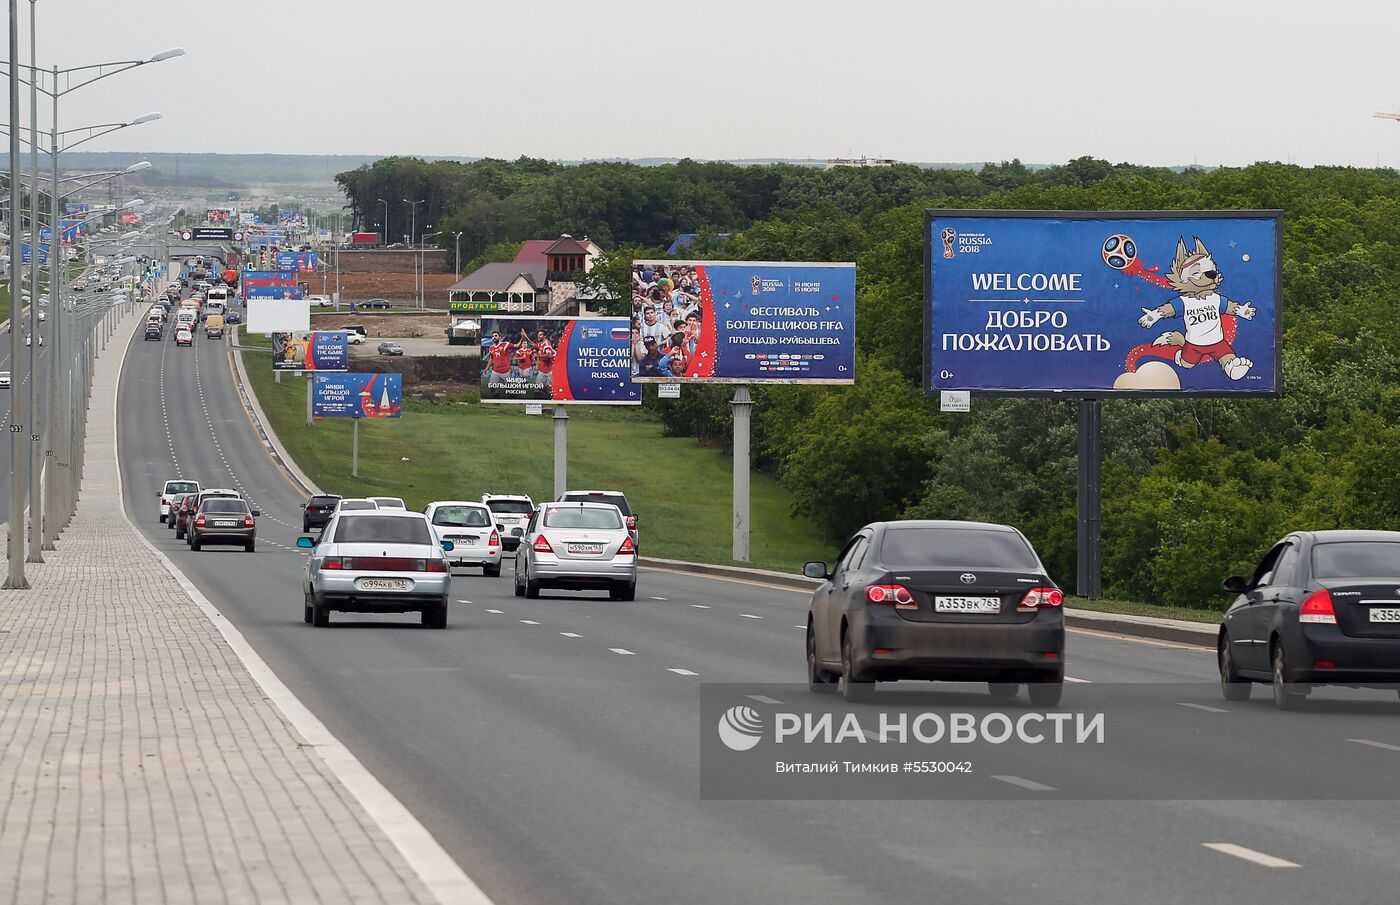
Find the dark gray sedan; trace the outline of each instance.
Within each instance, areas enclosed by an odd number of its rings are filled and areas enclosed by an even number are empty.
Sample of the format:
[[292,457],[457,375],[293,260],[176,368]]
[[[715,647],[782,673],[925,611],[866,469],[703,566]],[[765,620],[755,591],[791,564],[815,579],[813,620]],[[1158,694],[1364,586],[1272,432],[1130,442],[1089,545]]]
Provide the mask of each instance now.
[[877,682],[904,680],[987,681],[994,696],[1011,698],[1025,682],[1033,705],[1049,707],[1059,704],[1064,673],[1063,594],[1051,580],[1027,539],[1013,527],[986,523],[947,521],[874,522],[859,531],[843,548],[832,568],[823,562],[807,562],[805,575],[824,580],[811,597],[806,637],[809,687],[818,693],[841,689],[849,701],[869,699]]
[[204,500],[189,521],[188,538],[190,549],[200,551],[205,544],[242,545],[247,552],[255,552],[256,526],[255,518],[261,514],[259,510],[249,508],[248,504],[242,499],[225,497],[212,497]]
[[404,355],[404,349],[396,342],[385,341],[378,344],[377,350],[379,355],[400,356]]

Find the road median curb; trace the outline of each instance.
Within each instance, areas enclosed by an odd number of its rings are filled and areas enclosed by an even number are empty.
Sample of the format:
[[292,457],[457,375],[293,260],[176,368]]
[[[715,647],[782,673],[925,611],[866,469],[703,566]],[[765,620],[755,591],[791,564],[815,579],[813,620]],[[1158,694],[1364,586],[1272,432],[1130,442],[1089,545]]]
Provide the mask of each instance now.
[[[1217,630],[1215,625],[1163,618],[1109,613],[1073,608],[1065,608],[1066,626],[1178,643],[1213,647]],[[795,591],[812,591],[822,583],[799,575],[777,571],[648,557],[638,557],[641,566],[712,577],[753,582]]]

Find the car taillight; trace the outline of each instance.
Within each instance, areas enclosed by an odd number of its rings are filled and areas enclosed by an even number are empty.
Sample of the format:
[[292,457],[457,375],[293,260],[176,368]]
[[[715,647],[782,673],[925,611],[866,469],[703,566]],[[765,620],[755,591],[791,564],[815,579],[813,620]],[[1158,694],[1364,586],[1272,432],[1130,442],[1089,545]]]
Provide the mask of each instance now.
[[1063,605],[1064,594],[1061,590],[1054,588],[1037,587],[1027,591],[1017,605],[1017,612],[1031,612],[1043,607],[1059,607]]
[[427,560],[423,571],[434,573],[443,573],[447,572],[447,565],[445,561],[437,560]]
[[202,515],[196,518],[195,523],[197,527],[204,527],[206,523],[205,516]]
[[627,528],[630,530],[635,529],[637,524],[637,517],[634,515],[629,515],[626,520]]
[[537,537],[532,546],[534,551],[544,553],[552,553],[554,552],[546,537],[542,535]]
[[1321,624],[1337,624],[1337,620],[1332,599],[1328,590],[1323,588],[1308,596],[1300,606],[1298,619],[1300,623]]
[[255,527],[255,523],[253,517],[250,515],[245,515],[243,522],[244,527],[249,528]]
[[617,552],[617,555],[635,555],[635,545],[629,534],[624,540]]
[[324,557],[320,564],[320,570],[344,570],[344,565],[342,557]]
[[492,547],[496,547],[500,546],[500,540],[498,532],[493,528],[489,537],[488,546]]
[[867,587],[865,593],[868,601],[872,603],[893,605],[897,608],[906,609],[912,609],[917,608],[917,604],[911,593],[904,586],[895,584],[889,585],[876,584]]

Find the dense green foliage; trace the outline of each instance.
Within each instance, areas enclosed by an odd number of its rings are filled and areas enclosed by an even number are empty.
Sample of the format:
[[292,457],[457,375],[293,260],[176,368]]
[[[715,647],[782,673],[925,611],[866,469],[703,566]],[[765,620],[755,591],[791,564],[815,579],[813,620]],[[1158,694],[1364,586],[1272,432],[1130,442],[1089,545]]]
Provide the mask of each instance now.
[[[1058,581],[1072,588],[1075,578],[1075,415],[1073,402],[975,399],[971,415],[944,415],[920,395],[922,300],[922,212],[925,207],[1096,210],[1279,208],[1285,211],[1283,400],[1115,400],[1105,403],[1104,527],[1106,592],[1126,598],[1195,607],[1221,606],[1220,578],[1248,570],[1274,539],[1295,528],[1370,527],[1400,530],[1400,321],[1400,177],[1389,171],[1260,164],[1240,169],[1168,171],[1081,159],[1035,172],[1015,162],[973,170],[892,169],[823,171],[787,165],[747,167],[687,162],[653,169],[614,163],[564,167],[537,161],[426,164],[399,158],[337,177],[355,202],[393,192],[423,191],[435,218],[471,234],[473,258],[493,243],[566,232],[589,234],[617,253],[596,279],[605,285],[625,279],[625,261],[638,249],[654,255],[682,230],[708,234],[692,255],[757,260],[855,260],[858,264],[858,382],[853,388],[757,388],[754,455],[794,493],[796,508],[836,539],[871,519],[905,516],[975,518],[1015,523],[1032,538]],[[648,399],[669,434],[724,442],[730,429],[727,389],[702,386],[664,404]]]

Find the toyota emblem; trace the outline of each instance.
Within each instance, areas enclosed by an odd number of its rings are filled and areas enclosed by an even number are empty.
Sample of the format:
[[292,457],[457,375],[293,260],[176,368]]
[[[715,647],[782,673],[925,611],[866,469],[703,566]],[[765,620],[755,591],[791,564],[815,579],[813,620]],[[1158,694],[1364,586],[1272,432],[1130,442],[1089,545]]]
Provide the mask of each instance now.
[[964,573],[960,576],[960,580],[965,584],[969,584],[974,583],[977,579],[975,574],[971,573]]

